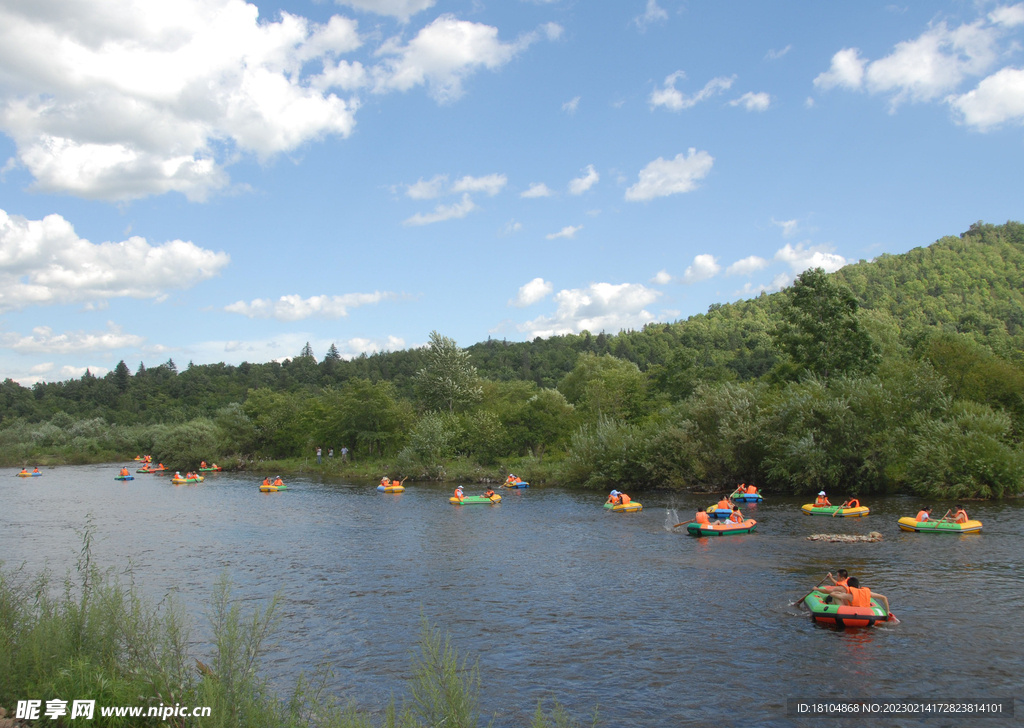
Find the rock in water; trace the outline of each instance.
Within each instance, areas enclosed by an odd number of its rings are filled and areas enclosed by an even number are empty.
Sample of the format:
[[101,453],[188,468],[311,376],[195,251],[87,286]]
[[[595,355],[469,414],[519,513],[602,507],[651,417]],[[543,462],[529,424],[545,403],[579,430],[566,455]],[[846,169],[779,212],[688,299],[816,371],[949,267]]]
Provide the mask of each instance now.
[[806,538],[805,540],[818,541],[849,543],[864,542],[878,542],[882,540],[882,536],[878,531],[873,531],[866,535],[838,534],[814,534]]

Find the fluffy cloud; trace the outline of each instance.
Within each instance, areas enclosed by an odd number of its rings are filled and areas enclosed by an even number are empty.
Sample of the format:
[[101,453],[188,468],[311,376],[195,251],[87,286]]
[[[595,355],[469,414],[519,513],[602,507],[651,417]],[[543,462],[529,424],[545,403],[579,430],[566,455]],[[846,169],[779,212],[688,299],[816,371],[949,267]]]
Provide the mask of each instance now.
[[532,198],[551,197],[555,193],[543,183],[531,183],[528,189],[520,194],[520,197],[525,198]]
[[593,165],[589,165],[584,169],[585,174],[570,181],[569,186],[569,193],[575,195],[581,195],[595,185],[600,180],[600,175],[596,171]]
[[348,6],[355,9],[395,17],[406,23],[412,15],[434,6],[436,0],[334,0],[340,5]]
[[407,190],[406,192],[407,196],[413,199],[434,199],[440,196],[444,187],[448,179],[447,175],[436,175],[428,181],[421,178],[415,183],[411,185],[406,185]]
[[559,291],[556,295],[557,311],[551,316],[542,316],[518,326],[519,331],[528,333],[530,337],[577,333],[585,329],[593,332],[606,331],[615,333],[626,328],[639,328],[658,319],[644,308],[655,302],[662,293],[639,284],[625,284],[595,283],[583,289],[567,289]]
[[783,57],[792,49],[792,45],[790,44],[779,50],[774,49],[770,49],[765,56],[765,60],[775,60]]
[[60,215],[51,215],[37,221],[9,215],[0,209],[0,311],[36,304],[99,302],[115,297],[156,298],[171,289],[186,288],[216,275],[229,263],[229,255],[203,249],[190,242],[176,240],[153,246],[142,237],[134,236],[124,241],[94,244],[77,236],[72,225]]
[[751,283],[744,284],[743,288],[737,291],[737,295],[752,296],[756,296],[763,292],[770,293],[780,290],[790,285],[793,281],[793,277],[788,273],[780,273],[773,278],[770,284],[765,284],[755,285]]
[[510,299],[509,304],[516,307],[521,308],[531,305],[541,300],[553,292],[553,284],[540,277],[537,277],[519,288],[516,298]]
[[[144,337],[124,333],[121,329],[112,322],[108,322],[108,330],[103,332],[86,332],[82,331],[54,334],[51,328],[42,326],[34,328],[31,335],[25,336],[14,333],[6,333],[0,336],[0,346],[25,354],[68,354],[97,351],[107,351],[130,347],[139,347],[145,341]],[[51,363],[46,369],[32,368],[33,373],[43,373],[53,367]]]
[[685,270],[681,280],[684,284],[692,284],[709,279],[721,271],[721,266],[717,264],[717,259],[708,253],[695,256],[693,263]]
[[778,250],[774,256],[775,260],[789,264],[794,275],[812,268],[821,268],[828,272],[834,272],[845,266],[848,262],[843,256],[833,253],[830,245],[817,245],[807,246],[803,243],[799,243],[795,246],[788,244]]
[[579,95],[568,101],[562,104],[562,111],[567,113],[570,115],[574,115],[578,107],[581,98]]
[[949,97],[948,101],[958,114],[961,121],[982,131],[986,131],[1006,122],[1024,122],[1024,69],[1004,68],[981,81],[976,88],[962,95]]
[[726,268],[726,275],[748,275],[764,268],[769,264],[767,260],[756,255],[752,255],[735,262]]
[[375,303],[396,297],[394,293],[377,291],[373,293],[356,293],[332,296],[321,295],[304,298],[297,294],[281,296],[279,300],[256,299],[249,303],[242,301],[226,306],[224,310],[253,318],[272,318],[282,321],[297,321],[312,317],[327,318],[347,317],[349,309]]
[[[442,15],[406,42],[397,37],[382,42],[369,64],[341,58],[364,45],[355,20],[336,15],[322,25],[282,10],[279,21],[260,18],[257,6],[241,0],[67,0],[57,12],[51,2],[6,3],[0,12],[0,129],[15,141],[18,163],[32,173],[36,190],[118,201],[175,191],[199,201],[230,184],[227,165],[250,154],[263,161],[331,135],[348,137],[355,126],[361,88],[380,93],[426,85],[439,102],[459,98],[465,78],[480,69],[497,69],[540,38],[558,38],[562,28],[550,23],[511,42],[499,41],[497,28]],[[403,18],[433,4],[433,0],[351,0],[350,6]]]
[[645,30],[650,23],[666,21],[669,17],[667,12],[657,4],[656,0],[648,0],[643,15],[637,16],[632,20],[641,30]]
[[460,219],[465,217],[478,206],[470,198],[469,193],[464,193],[460,202],[449,205],[438,205],[433,213],[418,213],[405,220],[403,224],[409,226],[419,226],[454,219]]
[[[925,102],[945,98],[957,108],[957,103],[965,97],[947,96],[968,78],[986,73],[1003,53],[1013,49],[1000,47],[1007,28],[1024,22],[1024,3],[1010,7],[1000,7],[983,18],[951,28],[945,21],[934,24],[914,39],[897,43],[889,55],[871,62],[861,57],[858,48],[846,48],[833,55],[830,69],[814,79],[814,86],[824,89],[839,87],[855,90],[865,89],[872,94],[889,94],[891,111],[904,101]],[[969,99],[962,102],[967,105],[971,103]]]
[[867,60],[860,57],[858,48],[849,48],[838,51],[832,58],[830,69],[818,75],[813,82],[814,86],[825,90],[837,87],[852,89],[857,89],[861,87],[864,75],[864,68]]
[[354,21],[336,16],[322,26],[284,12],[278,22],[260,22],[256,6],[239,0],[70,0],[56,13],[50,3],[8,3],[0,13],[0,74],[4,89],[0,102],[0,127],[16,141],[18,160],[34,175],[36,188],[48,192],[64,192],[95,199],[126,200],[175,190],[197,200],[228,183],[222,161],[239,152],[268,157],[330,134],[350,135],[358,102],[329,94],[301,72],[305,63],[331,60],[361,45]]
[[729,105],[734,107],[738,106],[742,106],[748,111],[756,111],[761,112],[765,111],[769,108],[771,101],[771,97],[768,93],[762,92],[756,93],[752,92],[748,92],[740,97],[729,102]]
[[665,285],[671,282],[672,277],[667,271],[663,269],[656,274],[649,282],[660,285]]
[[560,231],[546,235],[546,239],[551,240],[561,238],[572,239],[578,231],[583,229],[582,225],[577,226],[567,226],[561,229]]
[[688,109],[714,95],[721,93],[730,88],[735,78],[730,77],[717,77],[710,80],[702,89],[692,96],[685,95],[675,88],[676,81],[685,77],[685,73],[680,70],[666,77],[663,88],[653,90],[649,98],[649,103],[652,108],[664,106],[673,111]]
[[507,177],[503,174],[492,174],[482,177],[465,176],[454,183],[451,189],[452,193],[465,192],[483,192],[491,196],[498,194],[504,187],[507,183]]
[[638,182],[626,190],[625,199],[631,201],[645,201],[673,194],[689,192],[696,188],[697,181],[707,176],[713,166],[714,158],[705,151],[697,152],[695,148],[690,148],[687,155],[680,153],[674,159],[666,160],[660,157],[650,163],[640,171]]
[[381,93],[392,90],[405,91],[419,85],[427,86],[431,95],[439,102],[449,102],[459,98],[463,93],[462,85],[465,78],[481,68],[496,70],[510,61],[519,53],[545,36],[552,40],[560,36],[562,29],[556,24],[550,23],[533,32],[523,34],[514,42],[504,42],[498,39],[498,29],[484,24],[458,20],[454,15],[444,14],[419,31],[415,37],[405,44],[397,36],[385,41],[375,54],[384,59],[381,65],[374,69],[375,91]]

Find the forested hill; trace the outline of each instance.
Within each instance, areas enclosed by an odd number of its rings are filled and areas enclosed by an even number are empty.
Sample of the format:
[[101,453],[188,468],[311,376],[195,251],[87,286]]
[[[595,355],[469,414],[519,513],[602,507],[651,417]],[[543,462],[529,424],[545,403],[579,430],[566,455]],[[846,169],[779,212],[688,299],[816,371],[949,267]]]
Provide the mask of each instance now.
[[[982,348],[1019,365],[1024,357],[1024,224],[1010,222],[997,226],[978,223],[958,237],[944,237],[930,246],[851,265],[831,276],[850,288],[860,303],[862,324],[885,353],[911,352],[924,335],[937,329],[967,336]],[[43,421],[62,411],[76,418],[103,417],[109,422],[128,423],[182,422],[200,416],[210,416],[228,403],[244,401],[249,391],[260,388],[289,392],[313,392],[357,378],[392,381],[398,393],[412,399],[412,376],[426,364],[424,348],[364,356],[345,362],[332,350],[319,362],[309,351],[283,363],[190,365],[180,372],[172,361],[148,368],[140,364],[134,373],[123,363],[100,379],[87,373],[80,379],[23,387],[7,378],[0,387],[0,417]],[[752,380],[770,373],[781,357],[769,333],[775,329],[789,294],[785,291],[735,303],[711,306],[709,312],[670,324],[652,324],[639,331],[558,336],[526,342],[490,340],[467,347],[482,377],[496,381],[525,380],[551,388],[573,369],[581,353],[608,354],[634,362],[648,375],[653,387],[669,396],[686,397],[700,382]]]

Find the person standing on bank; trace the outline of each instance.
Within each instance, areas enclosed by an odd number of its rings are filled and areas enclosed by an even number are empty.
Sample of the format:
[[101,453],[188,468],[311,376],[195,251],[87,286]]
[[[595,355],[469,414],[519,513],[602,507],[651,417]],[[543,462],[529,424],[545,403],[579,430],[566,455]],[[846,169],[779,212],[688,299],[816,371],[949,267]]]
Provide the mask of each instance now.
[[320,465],[321,463],[321,448],[319,446],[316,448],[316,452],[317,464]]

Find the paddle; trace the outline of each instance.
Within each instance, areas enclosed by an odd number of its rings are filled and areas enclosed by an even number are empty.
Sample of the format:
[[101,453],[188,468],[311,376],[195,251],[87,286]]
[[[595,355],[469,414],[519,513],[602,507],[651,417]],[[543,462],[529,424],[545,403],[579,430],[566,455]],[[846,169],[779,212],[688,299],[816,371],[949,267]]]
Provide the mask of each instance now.
[[843,509],[847,506],[848,502],[849,501],[844,501],[844,502],[836,511],[835,510],[831,516],[833,518]]
[[696,519],[692,519],[689,521],[675,524],[674,528],[692,523],[696,521]]
[[946,513],[938,522],[945,522],[947,518],[951,515],[952,512],[950,508]]
[[810,591],[794,604],[794,606],[798,606],[804,602],[804,600],[814,592],[816,588],[826,581],[831,575],[830,573],[816,584],[815,588]]

